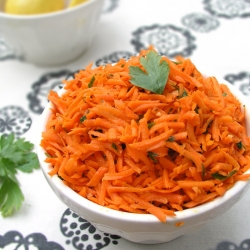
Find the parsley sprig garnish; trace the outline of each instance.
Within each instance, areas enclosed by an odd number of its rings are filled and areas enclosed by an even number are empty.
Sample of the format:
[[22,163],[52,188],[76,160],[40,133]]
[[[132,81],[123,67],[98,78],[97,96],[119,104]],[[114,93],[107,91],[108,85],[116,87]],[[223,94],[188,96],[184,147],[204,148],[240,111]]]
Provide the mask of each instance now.
[[25,173],[30,173],[34,169],[39,168],[39,164],[37,156],[33,151],[34,145],[24,139],[19,139],[15,140],[13,132],[12,134],[6,136],[4,135],[0,136],[0,212],[4,218],[5,217],[10,216],[13,212],[19,210],[24,200],[24,196],[20,188],[19,182],[16,177],[17,172],[21,171]]
[[144,70],[137,66],[130,66],[129,69],[129,73],[131,77],[130,82],[134,85],[153,92],[158,94],[162,94],[166,85],[170,69],[168,64],[166,61],[162,60],[162,57],[152,50],[152,51],[148,52],[146,56],[147,57],[141,57],[140,60],[141,65],[144,67]]

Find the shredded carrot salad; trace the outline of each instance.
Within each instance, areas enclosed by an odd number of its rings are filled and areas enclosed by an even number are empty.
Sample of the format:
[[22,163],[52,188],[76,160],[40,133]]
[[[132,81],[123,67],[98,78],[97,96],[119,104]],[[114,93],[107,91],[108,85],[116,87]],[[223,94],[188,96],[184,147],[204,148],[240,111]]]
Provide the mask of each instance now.
[[205,78],[190,60],[179,57],[175,59],[179,62],[174,62],[164,56],[160,60],[165,60],[171,68],[163,94],[156,94],[130,83],[129,66],[136,66],[141,67],[140,58],[148,53],[149,49],[140,52],[139,56],[134,56],[126,61],[122,59],[114,65],[109,64],[92,69],[92,64],[75,74],[75,79],[65,81],[65,92],[60,97],[56,92],[50,91],[48,98],[53,104],[52,113],[47,123],[46,129],[42,134],[41,145],[47,153],[46,162],[52,164],[51,176],[57,175],[72,189],[80,195],[98,204],[112,209],[134,213],[149,213],[154,215],[161,221],[165,223],[167,216],[175,216],[175,212],[194,207],[212,200],[217,197],[221,196],[239,180],[245,180],[249,178],[250,174],[244,174],[250,167],[250,138],[246,135],[245,112],[242,108],[240,102],[235,98],[226,85],[218,83],[215,77]]

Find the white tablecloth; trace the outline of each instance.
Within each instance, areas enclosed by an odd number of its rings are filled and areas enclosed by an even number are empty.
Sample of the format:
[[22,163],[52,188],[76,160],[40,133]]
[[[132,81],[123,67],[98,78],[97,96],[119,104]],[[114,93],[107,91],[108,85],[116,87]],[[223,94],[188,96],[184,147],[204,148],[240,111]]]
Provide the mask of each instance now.
[[[173,58],[177,53],[189,58],[196,64],[202,73],[226,79],[237,87],[246,95],[250,97],[250,0],[106,0],[99,24],[91,46],[83,56],[74,62],[58,67],[43,68],[18,60],[0,35],[0,134],[8,134],[13,131],[16,135],[27,139],[34,143],[37,134],[36,127],[40,115],[47,101],[46,95],[50,89],[59,87],[61,80],[68,77],[91,62],[95,65],[100,65],[109,62],[115,62],[121,57],[127,58],[152,44],[161,53]],[[182,237],[167,243],[156,245],[143,245],[132,243],[114,235],[105,234],[97,230],[87,221],[72,213],[51,191],[40,169],[30,174],[19,174],[18,176],[25,199],[22,208],[10,217],[4,218],[0,217],[0,249],[19,250],[43,249],[48,250],[79,250],[102,249],[106,250],[117,249],[137,249],[208,250],[250,250],[250,189],[239,203],[235,204],[231,209],[222,216],[210,222],[199,232]]]

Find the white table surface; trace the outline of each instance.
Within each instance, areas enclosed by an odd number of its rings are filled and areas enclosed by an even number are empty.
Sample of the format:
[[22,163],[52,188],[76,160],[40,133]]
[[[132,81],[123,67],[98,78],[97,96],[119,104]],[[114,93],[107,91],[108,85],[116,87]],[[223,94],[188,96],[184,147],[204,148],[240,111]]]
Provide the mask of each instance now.
[[[112,0],[105,0],[105,4],[99,24],[91,46],[85,54],[75,61],[59,67],[40,67],[18,60],[0,35],[0,134],[8,134],[12,131],[34,143],[36,134],[36,125],[39,120],[39,116],[47,102],[46,95],[51,88],[57,88],[61,81],[73,72],[83,68],[90,62],[98,65],[116,61],[121,57],[127,57],[152,44],[162,53],[172,58],[176,54],[180,53],[191,59],[202,73],[226,79],[237,87],[246,95],[250,97],[250,0]],[[18,174],[25,200],[21,209],[10,217],[3,219],[0,215],[0,249],[17,250],[29,250],[33,249],[50,250],[79,250],[102,249],[106,250],[117,249],[144,249],[199,250],[250,250],[250,189],[243,198],[228,211],[220,217],[210,222],[199,232],[182,237],[167,243],[155,245],[142,245],[129,242],[119,237],[108,235],[98,231],[88,222],[75,216],[51,191],[40,169],[30,174]],[[14,122],[9,121],[14,118]]]

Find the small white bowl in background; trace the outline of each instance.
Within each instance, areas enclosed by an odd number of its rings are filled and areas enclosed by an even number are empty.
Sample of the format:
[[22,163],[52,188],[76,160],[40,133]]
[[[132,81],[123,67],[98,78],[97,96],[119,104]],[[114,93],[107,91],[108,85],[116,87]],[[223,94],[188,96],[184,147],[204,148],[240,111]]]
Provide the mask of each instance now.
[[[67,63],[81,56],[90,45],[100,18],[104,2],[104,0],[87,0],[89,1],[71,8],[65,9],[60,11],[36,15],[17,15],[7,14],[3,12],[4,6],[4,1],[0,1],[0,34],[11,48],[16,56],[23,59],[28,62],[38,65],[45,66],[55,66]],[[65,0],[65,6],[68,1]]]
[[[45,151],[40,145],[42,137],[41,134],[45,129],[47,121],[51,113],[50,109],[52,104],[49,103],[40,117],[39,127],[37,131],[38,137],[36,143],[36,148],[41,167],[45,177],[48,183],[54,192],[64,204],[81,217],[87,220],[100,230],[107,233],[118,235],[130,241],[145,244],[154,244],[167,242],[184,235],[192,234],[198,231],[208,222],[223,214],[239,201],[250,186],[250,180],[246,181],[239,181],[222,196],[204,204],[196,207],[176,212],[176,217],[168,217],[166,223],[162,223],[154,216],[150,214],[135,214],[113,210],[96,204],[84,198],[65,185],[57,175],[51,176],[47,173],[52,169],[51,165],[44,162],[46,158]],[[250,104],[248,99],[237,89],[232,85],[224,80],[218,82],[227,84],[231,91],[246,108],[246,113],[248,136],[250,133]],[[62,89],[60,95],[66,90]],[[246,173],[250,174],[250,169]]]

